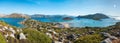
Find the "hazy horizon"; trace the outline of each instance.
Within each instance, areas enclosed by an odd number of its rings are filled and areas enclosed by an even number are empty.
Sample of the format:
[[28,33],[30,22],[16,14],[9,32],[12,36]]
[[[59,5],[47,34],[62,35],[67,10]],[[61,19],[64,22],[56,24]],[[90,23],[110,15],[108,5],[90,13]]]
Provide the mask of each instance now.
[[120,15],[120,9],[119,11],[120,7],[120,0],[0,0],[0,7],[1,5],[0,10],[0,14],[6,14],[17,13],[30,14],[28,15],[37,14],[41,14],[52,15],[56,14],[67,15],[74,15],[72,16],[79,15],[85,15],[97,13],[101,13],[112,16],[120,16],[119,13]]

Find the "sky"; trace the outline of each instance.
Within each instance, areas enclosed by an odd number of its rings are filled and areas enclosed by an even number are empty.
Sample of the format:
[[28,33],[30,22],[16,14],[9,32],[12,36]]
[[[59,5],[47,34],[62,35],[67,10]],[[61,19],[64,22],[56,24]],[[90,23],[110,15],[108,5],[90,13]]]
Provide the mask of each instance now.
[[120,16],[120,0],[0,0],[0,14],[6,14],[17,13],[30,14],[28,15],[36,14],[40,14],[55,15],[57,14],[62,15],[74,15],[72,16],[81,15],[85,15],[97,13],[102,13],[107,15],[116,16]]

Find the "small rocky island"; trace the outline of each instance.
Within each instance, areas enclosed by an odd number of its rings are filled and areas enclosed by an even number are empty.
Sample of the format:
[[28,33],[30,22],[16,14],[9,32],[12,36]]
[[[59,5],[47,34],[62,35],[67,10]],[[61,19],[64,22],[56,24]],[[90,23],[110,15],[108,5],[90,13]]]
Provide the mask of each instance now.
[[64,17],[63,20],[73,20],[73,18],[69,17]]

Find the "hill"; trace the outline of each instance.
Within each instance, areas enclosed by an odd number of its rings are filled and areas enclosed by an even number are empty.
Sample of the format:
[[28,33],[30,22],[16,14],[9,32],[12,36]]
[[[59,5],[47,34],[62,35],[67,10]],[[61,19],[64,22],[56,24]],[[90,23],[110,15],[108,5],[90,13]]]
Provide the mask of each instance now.
[[109,17],[104,14],[100,13],[95,13],[97,14],[92,14],[84,16],[79,16],[76,18],[84,18],[88,19],[99,20],[109,18]]
[[17,13],[12,13],[12,14],[4,16],[4,18],[29,18],[29,16],[25,14]]

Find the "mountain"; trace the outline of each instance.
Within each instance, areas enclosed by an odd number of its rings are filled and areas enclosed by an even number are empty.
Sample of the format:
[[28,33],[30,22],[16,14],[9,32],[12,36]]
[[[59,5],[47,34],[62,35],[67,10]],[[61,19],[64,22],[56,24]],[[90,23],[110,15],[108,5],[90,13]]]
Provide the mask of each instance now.
[[12,13],[12,14],[4,16],[4,18],[29,18],[29,16],[25,14],[17,13]]
[[0,14],[0,18],[1,18],[5,16],[5,14]]
[[85,18],[89,19],[98,20],[109,18],[109,17],[104,14],[100,13],[95,13],[97,14],[93,14],[84,16],[79,16],[76,18]]
[[35,15],[30,15],[31,18],[38,17],[46,17],[48,15],[40,14],[33,14]]

